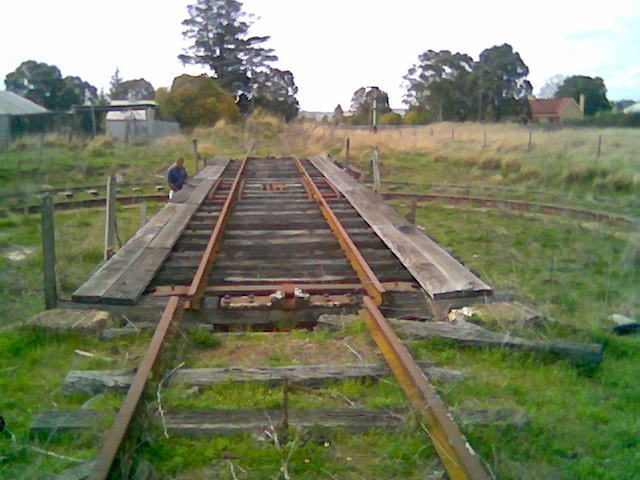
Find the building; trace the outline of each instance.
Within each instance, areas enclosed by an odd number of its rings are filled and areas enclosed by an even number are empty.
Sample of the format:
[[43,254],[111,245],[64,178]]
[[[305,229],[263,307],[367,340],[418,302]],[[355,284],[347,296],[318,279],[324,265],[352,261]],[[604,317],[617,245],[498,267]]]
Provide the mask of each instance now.
[[532,118],[533,122],[560,122],[570,120],[582,120],[584,117],[584,95],[581,95],[581,102],[580,106],[573,98],[545,99],[530,99],[529,102],[531,108]]
[[179,134],[180,133],[179,126],[176,122],[157,120],[156,115],[157,104],[152,101],[143,101],[134,102],[126,101],[113,101],[107,109],[105,128],[105,133],[117,139],[125,141],[145,140]]
[[9,91],[0,91],[0,146],[8,147],[12,139],[13,125],[15,119],[29,117],[47,115],[51,113],[45,108],[13,92]]

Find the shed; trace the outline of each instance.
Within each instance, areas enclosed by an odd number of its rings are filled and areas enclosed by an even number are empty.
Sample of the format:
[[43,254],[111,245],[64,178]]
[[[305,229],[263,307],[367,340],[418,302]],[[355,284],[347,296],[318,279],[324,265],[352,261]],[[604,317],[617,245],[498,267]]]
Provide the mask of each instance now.
[[12,134],[11,121],[12,117],[18,117],[47,114],[50,113],[47,109],[11,91],[0,91],[0,145],[7,146],[11,141],[11,132]]
[[582,107],[572,98],[566,97],[567,98],[549,99],[530,99],[529,102],[531,109],[533,121],[544,122],[559,122],[567,120],[581,120],[584,116]]
[[111,105],[107,107],[106,122],[105,126],[106,134],[118,139],[126,141],[140,139],[147,140],[145,139],[159,138],[170,135],[174,135],[179,133],[179,125],[175,122],[163,121],[156,119],[156,114],[157,104],[152,101],[146,101],[112,101]]

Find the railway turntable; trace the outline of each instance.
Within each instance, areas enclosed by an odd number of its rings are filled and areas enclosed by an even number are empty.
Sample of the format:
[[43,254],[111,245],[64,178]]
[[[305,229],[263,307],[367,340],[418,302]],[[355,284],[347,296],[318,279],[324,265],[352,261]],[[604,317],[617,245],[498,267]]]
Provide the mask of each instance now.
[[403,318],[430,318],[436,305],[465,304],[492,294],[491,288],[377,196],[327,159],[319,157],[301,160],[294,158],[246,158],[241,161],[218,157],[195,176],[189,185],[169,202],[119,251],[74,292],[72,306],[80,308],[98,304],[102,309],[124,312],[134,321],[155,319],[165,306],[168,296],[176,295],[188,299],[185,319],[213,324],[220,329],[242,326],[258,329],[272,329],[285,324],[312,324],[320,314],[332,311],[357,311],[361,306],[361,295],[372,292],[372,283],[383,292],[377,302],[388,316]]

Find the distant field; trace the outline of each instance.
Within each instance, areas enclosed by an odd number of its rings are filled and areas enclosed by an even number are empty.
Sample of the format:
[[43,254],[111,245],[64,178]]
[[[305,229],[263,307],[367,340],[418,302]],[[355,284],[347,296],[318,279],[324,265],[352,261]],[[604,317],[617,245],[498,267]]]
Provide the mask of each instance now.
[[[373,147],[378,147],[383,161],[383,180],[417,183],[442,183],[517,187],[523,190],[607,198],[621,204],[635,201],[640,190],[640,129],[546,128],[509,124],[443,123],[412,128],[384,128],[374,135],[365,129],[351,129],[311,123],[294,125],[282,135],[279,150],[311,154],[330,152],[337,158],[344,159],[344,140],[349,137],[351,144],[351,160],[360,168],[368,170]],[[600,136],[600,157],[596,156]],[[531,148],[528,140],[531,132]]]

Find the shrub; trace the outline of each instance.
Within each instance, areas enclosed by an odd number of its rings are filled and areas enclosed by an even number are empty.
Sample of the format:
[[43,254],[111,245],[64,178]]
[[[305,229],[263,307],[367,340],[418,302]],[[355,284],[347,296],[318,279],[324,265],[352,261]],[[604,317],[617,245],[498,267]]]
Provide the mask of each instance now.
[[220,338],[214,334],[208,331],[204,330],[196,330],[190,334],[190,338],[193,343],[198,347],[203,348],[216,348],[222,345],[222,342]]
[[428,111],[422,110],[411,110],[405,114],[404,119],[403,118],[405,124],[416,125],[424,125],[430,123],[434,121],[434,115]]
[[114,146],[114,139],[107,135],[96,136],[96,137],[88,143],[85,149],[90,155],[95,157],[100,156],[107,155]]
[[516,173],[520,171],[521,169],[521,161],[515,158],[510,158],[505,162],[504,167],[505,170],[510,173]]
[[485,170],[496,170],[501,168],[501,163],[499,159],[495,157],[489,156],[488,157],[484,157],[480,160],[479,167],[480,169]]
[[380,116],[379,121],[379,125],[398,125],[402,124],[402,116],[397,113],[393,112],[389,112]]

